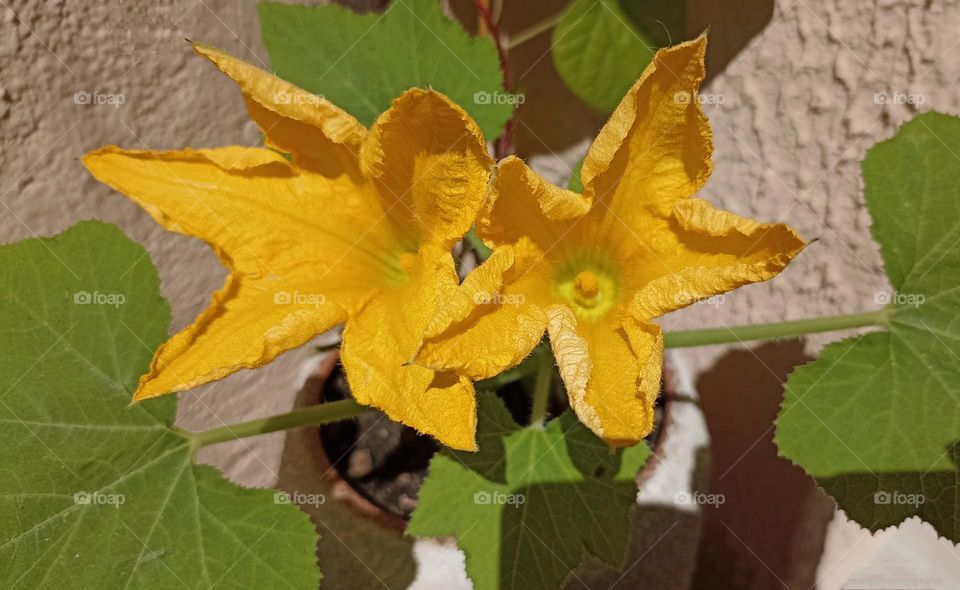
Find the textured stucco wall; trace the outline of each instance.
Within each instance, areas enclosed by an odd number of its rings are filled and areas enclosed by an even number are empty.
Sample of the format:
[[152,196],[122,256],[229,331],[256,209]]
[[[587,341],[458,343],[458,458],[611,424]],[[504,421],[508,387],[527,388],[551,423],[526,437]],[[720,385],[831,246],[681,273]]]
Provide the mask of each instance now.
[[[773,16],[764,30],[704,90],[723,99],[723,105],[706,107],[714,129],[716,147],[715,172],[705,190],[706,198],[731,210],[754,215],[763,220],[783,220],[795,226],[806,239],[819,239],[779,278],[767,284],[751,286],[725,298],[718,310],[706,305],[679,315],[666,325],[688,327],[730,319],[757,321],[800,318],[818,313],[855,311],[876,308],[874,294],[887,289],[879,253],[869,234],[869,218],[863,203],[859,163],[872,144],[890,136],[919,109],[906,104],[883,104],[876,96],[918,95],[923,102],[920,109],[958,113],[960,97],[956,87],[960,66],[957,32],[960,28],[960,5],[956,0],[800,1],[777,1]],[[814,347],[825,339],[811,339]]]
[[[731,210],[792,224],[808,239],[819,238],[782,276],[769,283],[751,286],[726,297],[718,308],[706,304],[665,319],[666,327],[692,327],[744,321],[764,321],[879,308],[874,295],[888,290],[878,249],[869,234],[869,217],[863,203],[859,163],[872,143],[888,138],[919,109],[907,104],[886,104],[874,98],[879,94],[902,103],[904,96],[915,96],[924,103],[918,108],[960,114],[960,93],[956,87],[960,71],[960,4],[955,0],[777,0],[767,26],[710,83],[704,91],[724,98],[722,106],[708,107],[716,142],[715,173],[705,189],[706,198]],[[958,583],[958,552],[949,542],[937,541],[931,528],[916,522],[873,539],[839,515],[832,526],[818,574],[818,588],[839,588],[857,568],[881,559],[923,564],[940,574],[946,587]],[[697,351],[695,363],[706,370],[724,351],[719,349]],[[814,353],[822,344],[839,336],[832,334],[807,340],[808,352]],[[704,10],[716,13],[724,3],[703,1]],[[762,1],[737,3],[763,10]]]
[[[98,218],[118,224],[127,234],[147,248],[160,273],[163,294],[172,302],[174,331],[186,326],[209,302],[211,293],[220,287],[226,275],[211,251],[197,240],[165,232],[136,205],[93,180],[78,160],[87,151],[112,142],[128,148],[165,149],[258,143],[260,134],[248,119],[236,86],[205,61],[194,56],[184,38],[201,39],[266,67],[255,3],[224,0],[154,0],[91,2],[22,1],[0,2],[0,223],[0,238],[3,242],[58,233],[81,219]],[[263,371],[240,374],[180,399],[180,422],[187,428],[213,427],[265,412],[260,399],[277,405],[292,404],[300,352],[289,354]],[[273,481],[283,435],[272,435],[270,441],[258,440],[255,453],[246,441],[218,447],[218,461],[231,476],[250,483],[268,484]],[[77,92],[122,96],[123,105],[75,104]]]
[[[722,98],[723,105],[707,105],[716,138],[715,172],[704,193],[712,202],[739,213],[791,223],[807,238],[820,238],[783,276],[770,283],[748,287],[715,305],[701,305],[663,320],[667,328],[797,318],[820,313],[874,309],[874,294],[887,289],[877,248],[870,239],[858,164],[870,144],[888,137],[917,110],[904,104],[877,104],[876,93],[921,96],[926,109],[960,113],[960,94],[955,87],[960,69],[960,0],[736,0],[689,0],[690,30],[698,30],[698,14],[730,19],[730,14],[770,15],[758,34],[740,47],[729,27],[714,26],[717,47],[734,47],[704,91]],[[259,138],[232,83],[190,52],[182,38],[198,38],[265,66],[254,2],[223,0],[139,0],[100,2],[0,0],[0,242],[60,232],[79,219],[94,217],[114,222],[147,248],[160,271],[163,293],[173,302],[174,330],[183,327],[204,307],[225,276],[212,253],[199,241],[166,233],[135,206],[92,180],[77,160],[84,152],[104,144],[163,149],[256,143]],[[188,428],[209,427],[282,408],[292,402],[305,352],[298,350],[257,373],[241,374],[182,398],[180,420]],[[235,478],[264,485],[274,481],[282,435],[263,440],[225,445],[209,456]],[[850,566],[842,535],[835,538],[832,568],[825,568],[821,588],[838,588]],[[76,92],[123,95],[121,106],[74,104]],[[695,366],[706,370],[724,350],[716,347],[693,354]],[[826,339],[814,337],[807,346],[814,350]]]

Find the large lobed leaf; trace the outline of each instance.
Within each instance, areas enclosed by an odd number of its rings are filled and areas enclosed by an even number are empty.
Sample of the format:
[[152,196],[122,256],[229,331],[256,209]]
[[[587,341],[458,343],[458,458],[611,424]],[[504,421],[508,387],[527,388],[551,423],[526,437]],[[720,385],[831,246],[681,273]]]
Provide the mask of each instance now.
[[446,17],[437,0],[393,0],[384,13],[360,15],[334,4],[316,7],[271,3],[259,4],[262,34],[277,75],[311,92],[323,95],[368,126],[404,91],[412,87],[432,88],[446,95],[474,118],[488,140],[496,138],[512,114],[511,98],[505,93],[496,50],[490,38],[472,38],[457,24]]
[[552,55],[557,71],[570,89],[587,104],[602,112],[612,112],[652,59],[657,49],[682,41],[685,22],[684,3],[670,0],[574,0],[562,16],[552,34]]
[[145,251],[112,226],[86,221],[51,239],[34,239],[0,247],[0,460],[0,588],[238,588],[316,588],[319,580],[315,556],[317,536],[307,517],[293,505],[277,505],[273,491],[244,489],[228,482],[212,467],[192,464],[189,441],[173,428],[175,398],[169,396],[131,407],[131,394],[159,342],[166,337],[170,309],[159,293],[157,275]]
[[878,294],[878,301],[892,301],[888,316],[889,329],[828,345],[817,361],[796,370],[788,379],[786,399],[778,420],[777,443],[781,452],[813,475],[851,517],[872,531],[897,524],[909,516],[920,516],[953,542],[960,542],[960,446],[960,183],[960,118],[929,112],[904,125],[894,138],[872,147],[863,163],[867,205],[874,220],[873,235],[880,246],[894,294]]
[[542,429],[518,427],[499,398],[492,394],[479,395],[478,441],[481,451],[475,454],[445,451],[434,456],[408,531],[419,536],[455,535],[466,556],[466,568],[476,590],[555,589],[590,554],[617,568],[625,558],[630,530],[630,511],[636,504],[636,475],[650,453],[644,444],[613,453],[568,411]]

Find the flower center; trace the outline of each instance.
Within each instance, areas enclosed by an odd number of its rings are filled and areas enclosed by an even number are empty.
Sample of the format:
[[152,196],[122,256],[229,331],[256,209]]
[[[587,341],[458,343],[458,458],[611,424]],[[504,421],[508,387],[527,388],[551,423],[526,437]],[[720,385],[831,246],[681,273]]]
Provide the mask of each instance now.
[[578,273],[574,280],[574,289],[577,301],[582,305],[591,308],[595,306],[600,287],[598,278],[596,274],[589,270],[585,270]]
[[558,275],[557,289],[560,296],[568,302],[578,317],[591,321],[600,319],[614,306],[617,292],[616,282],[613,274],[599,265],[587,263],[583,260],[569,263]]
[[396,285],[406,284],[411,274],[415,272],[418,264],[418,253],[405,251],[398,254],[394,253],[390,253],[386,258],[384,262],[383,270],[385,277],[389,284]]

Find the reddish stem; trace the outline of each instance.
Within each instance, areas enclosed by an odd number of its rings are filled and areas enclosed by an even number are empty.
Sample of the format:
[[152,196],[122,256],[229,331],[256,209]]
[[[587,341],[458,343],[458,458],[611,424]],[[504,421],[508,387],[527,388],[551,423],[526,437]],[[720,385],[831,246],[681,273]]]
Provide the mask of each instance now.
[[475,5],[479,15],[483,20],[493,40],[498,53],[501,68],[505,77],[508,69],[505,50],[501,42],[499,26],[495,21],[492,13],[490,9],[483,0],[475,0]]
[[[509,90],[509,72],[506,51],[502,42],[499,26],[495,20],[489,6],[482,0],[475,0],[475,5],[479,17],[483,20],[496,48],[503,77],[504,87]],[[494,156],[498,161],[510,154],[512,150],[511,142],[517,108],[515,106],[513,116],[506,123],[502,134],[494,143]]]

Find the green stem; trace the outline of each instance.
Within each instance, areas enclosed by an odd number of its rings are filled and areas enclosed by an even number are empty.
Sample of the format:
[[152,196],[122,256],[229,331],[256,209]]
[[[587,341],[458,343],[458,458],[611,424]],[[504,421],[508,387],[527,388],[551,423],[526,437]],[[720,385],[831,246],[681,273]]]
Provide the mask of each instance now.
[[698,330],[675,331],[665,334],[665,347],[670,348],[679,348],[760,340],[795,337],[808,334],[865,327],[886,327],[888,309],[878,311],[823,317],[766,324],[746,325]]
[[560,11],[550,16],[511,36],[504,44],[504,50],[510,50],[528,41],[553,28],[563,16],[564,12]]
[[541,427],[544,423],[547,412],[547,408],[551,391],[553,372],[554,367],[552,354],[540,354],[536,376],[532,404],[530,426]]
[[489,258],[492,253],[491,249],[485,245],[475,232],[475,228],[471,228],[468,232],[465,237],[467,241],[474,250],[476,252],[479,262],[482,262]]
[[[889,308],[877,311],[790,321],[777,323],[670,332],[665,335],[665,347],[677,348],[793,337],[815,333],[866,327],[888,327]],[[205,446],[218,443],[301,427],[314,426],[356,417],[372,409],[347,399],[294,410],[288,413],[197,432],[177,430],[190,444],[193,453]],[[554,367],[552,354],[545,348],[537,351],[536,374],[530,424],[538,427],[543,425],[551,392]],[[511,379],[521,378],[527,371],[518,371]]]
[[372,409],[359,404],[351,398],[294,410],[287,413],[198,432],[180,431],[188,439],[194,452],[200,448],[208,445],[300,427],[319,425],[355,417]]

